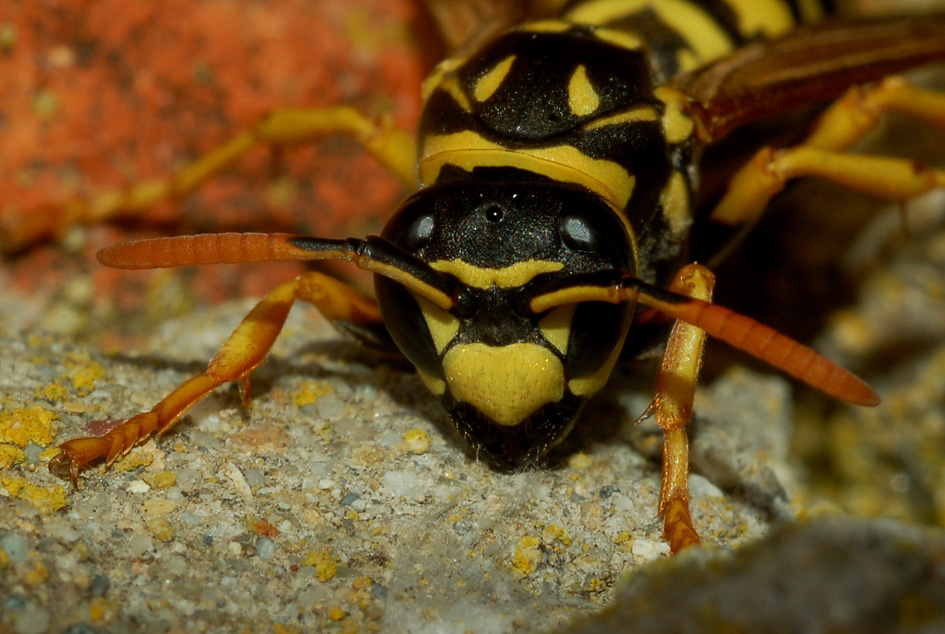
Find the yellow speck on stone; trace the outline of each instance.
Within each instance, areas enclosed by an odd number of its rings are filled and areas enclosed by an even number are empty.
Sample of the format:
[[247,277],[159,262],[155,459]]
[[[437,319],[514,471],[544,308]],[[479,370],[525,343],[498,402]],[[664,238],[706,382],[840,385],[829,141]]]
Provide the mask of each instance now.
[[310,551],[303,561],[301,566],[314,566],[317,578],[322,582],[326,582],[334,577],[337,571],[337,566],[329,549],[320,551]]
[[44,514],[49,514],[64,507],[67,503],[67,497],[63,486],[55,485],[47,488],[43,488],[32,483],[23,478],[9,474],[0,473],[0,484],[11,496],[25,501],[37,508]]
[[25,452],[24,450],[9,444],[2,444],[0,447],[0,470],[9,469],[14,465],[22,462],[25,458]]
[[332,393],[334,389],[332,385],[325,381],[307,380],[302,382],[299,388],[291,393],[291,398],[293,402],[297,407],[301,407],[315,403],[319,397]]
[[342,608],[338,607],[334,607],[329,609],[328,616],[332,621],[340,621],[344,619],[347,614]]
[[416,455],[421,455],[427,452],[430,446],[431,441],[428,435],[424,430],[418,428],[414,428],[407,431],[404,435],[403,447],[407,451]]
[[9,557],[8,553],[4,550],[0,548],[0,569],[4,569],[9,567]]
[[58,419],[58,415],[54,412],[39,406],[11,409],[0,412],[0,444],[12,444],[23,448],[31,441],[43,447],[47,446],[52,442],[55,431],[54,422]]
[[45,565],[42,561],[35,561],[33,564],[31,569],[25,574],[25,580],[28,585],[37,586],[46,582],[49,577],[49,572]]
[[91,392],[95,387],[95,382],[106,377],[106,372],[103,366],[96,362],[91,360],[87,354],[70,354],[65,362],[67,369],[66,375],[76,391],[83,393]]
[[146,528],[150,534],[160,541],[166,543],[174,539],[175,535],[175,530],[168,521],[163,518],[157,517],[159,518],[152,518],[146,522]]
[[534,572],[543,560],[543,554],[539,548],[540,542],[539,538],[531,535],[527,535],[522,537],[515,550],[513,559],[512,568],[523,577],[528,575]]
[[592,462],[590,458],[583,452],[578,452],[570,457],[569,461],[569,466],[572,468],[581,470],[586,469],[591,466]]
[[68,391],[62,384],[62,383],[58,381],[42,388],[38,388],[34,394],[36,398],[52,402],[57,402],[66,399],[68,395]]
[[633,539],[632,533],[628,530],[624,530],[617,535],[614,542],[616,544],[621,544],[629,542]]
[[146,445],[134,448],[130,453],[124,456],[115,462],[112,468],[118,471],[129,471],[143,466],[144,467],[151,465],[154,460],[154,454],[149,448],[150,443]]
[[168,488],[176,484],[176,476],[174,472],[166,470],[156,473],[146,473],[141,475],[142,479],[155,489],[163,489]]
[[603,580],[599,578],[592,578],[588,584],[588,590],[591,592],[599,592],[605,588],[605,584]]
[[302,630],[300,626],[293,624],[285,624],[277,622],[273,627],[273,634],[301,634]]
[[354,579],[351,586],[355,589],[363,589],[369,587],[373,585],[373,579],[369,576],[365,576]]

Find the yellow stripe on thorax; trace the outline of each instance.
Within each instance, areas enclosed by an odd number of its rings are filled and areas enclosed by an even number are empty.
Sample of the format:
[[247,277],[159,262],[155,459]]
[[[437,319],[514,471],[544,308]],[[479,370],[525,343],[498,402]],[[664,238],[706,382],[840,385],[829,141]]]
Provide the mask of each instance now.
[[424,187],[434,184],[443,165],[452,165],[469,172],[478,167],[509,167],[522,169],[548,177],[554,180],[580,185],[597,194],[616,210],[624,209],[631,196],[635,183],[635,177],[618,164],[612,161],[591,158],[568,144],[553,147],[509,149],[489,141],[471,130],[447,135],[432,135],[424,138],[419,165],[420,184]]
[[[704,9],[686,0],[592,0],[576,7],[565,15],[566,19],[579,23],[592,24],[604,24],[638,12],[644,9],[650,9],[659,16],[662,21],[677,32],[689,45],[695,56],[688,52],[680,55],[680,64],[683,71],[724,55],[732,51],[734,45],[726,33]],[[761,4],[767,4],[774,0],[761,0]]]

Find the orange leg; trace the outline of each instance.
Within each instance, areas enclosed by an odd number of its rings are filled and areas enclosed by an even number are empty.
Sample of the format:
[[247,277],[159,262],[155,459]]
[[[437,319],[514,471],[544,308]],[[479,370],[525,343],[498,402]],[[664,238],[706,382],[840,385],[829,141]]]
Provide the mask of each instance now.
[[[702,359],[705,335],[701,329],[678,320],[672,330],[657,376],[654,410],[659,425],[664,434],[663,457],[663,479],[658,511],[664,518],[663,538],[669,542],[673,555],[683,549],[700,543],[700,539],[694,527],[689,507],[688,475],[689,467],[688,439],[685,427],[691,419],[695,390]],[[671,288],[675,292],[710,302],[714,283],[714,275],[706,268],[695,263],[683,268],[677,275]]]
[[727,192],[711,213],[712,220],[729,225],[751,223],[759,217],[772,197],[782,190],[790,179],[807,176],[819,177],[860,192],[896,201],[903,201],[945,186],[945,171],[927,168],[905,159],[847,154],[848,149],[875,128],[886,113],[899,113],[940,129],[945,129],[945,95],[915,88],[900,78],[891,77],[872,87],[853,89],[820,116],[808,138],[798,146],[781,150],[765,147],[730,180]]
[[79,470],[92,461],[104,457],[107,467],[135,446],[155,434],[162,435],[174,425],[188,409],[220,385],[229,381],[239,381],[244,403],[248,403],[249,378],[252,372],[265,358],[275,341],[294,302],[299,299],[314,304],[327,319],[362,325],[381,324],[381,317],[375,302],[333,278],[317,272],[309,272],[274,289],[255,306],[211,360],[205,372],[184,382],[149,411],[134,416],[101,437],[85,437],[69,441],[59,446],[60,452],[50,463],[50,471],[59,474],[68,473],[77,487]]
[[309,142],[332,135],[345,135],[355,140],[408,188],[416,187],[415,160],[415,143],[411,136],[394,126],[389,118],[371,120],[353,108],[343,106],[326,109],[276,109],[248,130],[236,136],[168,178],[138,183],[123,190],[109,191],[90,198],[79,197],[60,205],[49,205],[39,210],[30,209],[4,219],[0,227],[0,251],[15,251],[45,238],[61,236],[69,227],[77,224],[92,225],[121,216],[132,216],[161,200],[178,199],[191,193],[204,183],[232,166],[249,150],[259,144],[286,146]]

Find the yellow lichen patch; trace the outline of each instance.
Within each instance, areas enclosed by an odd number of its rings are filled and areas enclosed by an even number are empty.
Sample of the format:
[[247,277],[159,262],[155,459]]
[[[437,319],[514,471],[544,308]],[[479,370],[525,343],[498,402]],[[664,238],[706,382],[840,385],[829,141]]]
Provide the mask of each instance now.
[[514,552],[512,568],[524,577],[529,575],[534,572],[541,563],[543,559],[543,555],[539,547],[541,542],[539,538],[531,535],[527,535],[522,537]]
[[331,607],[328,612],[328,617],[333,621],[341,621],[348,615],[342,608],[338,607]]
[[44,514],[49,514],[64,507],[68,500],[63,486],[56,485],[46,488],[38,486],[21,477],[0,473],[0,485],[7,491],[10,496],[27,502],[37,508]]
[[320,551],[310,551],[302,562],[301,566],[314,566],[317,578],[323,583],[334,577],[337,571],[337,566],[331,553],[328,549]]
[[547,544],[557,542],[566,547],[571,545],[572,541],[571,537],[564,531],[564,529],[554,524],[549,524],[542,532],[542,540]]
[[430,446],[431,441],[428,435],[424,430],[418,428],[414,428],[407,431],[404,435],[404,440],[402,445],[405,450],[416,455],[420,455],[426,453]]
[[25,451],[13,445],[7,444],[2,444],[0,447],[0,470],[11,468],[13,465],[21,463],[25,458]]
[[590,458],[583,452],[578,452],[569,457],[568,463],[571,468],[579,470],[584,470],[591,466],[592,462]]
[[112,601],[110,601],[104,597],[94,597],[91,601],[89,607],[89,616],[92,621],[99,622],[107,622],[113,620],[117,613],[117,605]]
[[46,582],[49,578],[49,572],[45,564],[41,560],[37,560],[32,563],[31,567],[27,572],[25,576],[25,580],[28,585],[37,586]]
[[352,588],[358,590],[368,588],[373,585],[373,579],[369,576],[363,576],[355,579],[352,583]]
[[42,388],[37,389],[34,394],[36,398],[51,402],[63,401],[68,395],[68,390],[58,381]]
[[24,448],[30,441],[45,447],[51,443],[55,432],[53,423],[58,419],[58,415],[54,412],[39,406],[11,409],[0,412],[0,444],[12,444]]
[[301,407],[315,403],[319,397],[332,393],[334,389],[332,385],[324,381],[306,380],[301,383],[298,389],[294,390],[291,394],[292,401],[297,407]]
[[106,372],[103,366],[96,362],[91,360],[89,356],[84,354],[70,354],[65,362],[67,369],[66,375],[76,391],[83,393],[91,392],[95,387],[95,382],[106,377]]

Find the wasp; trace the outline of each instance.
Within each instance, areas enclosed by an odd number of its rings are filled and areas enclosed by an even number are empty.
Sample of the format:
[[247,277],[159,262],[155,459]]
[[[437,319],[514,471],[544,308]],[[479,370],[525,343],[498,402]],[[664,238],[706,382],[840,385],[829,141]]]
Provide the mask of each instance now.
[[[256,143],[280,145],[340,134],[353,138],[414,192],[399,206],[376,237],[337,239],[278,233],[223,233],[160,238],[121,243],[98,252],[104,266],[138,269],[244,262],[337,260],[350,262],[375,275],[373,298],[322,272],[310,271],[270,291],[245,318],[202,373],[181,384],[158,404],[100,437],[77,438],[61,445],[49,468],[77,480],[81,470],[99,458],[109,464],[151,435],[166,433],[193,405],[223,383],[237,381],[247,402],[251,375],[270,350],[294,301],[309,302],[341,330],[372,346],[397,350],[410,361],[466,442],[500,468],[517,469],[536,464],[579,423],[580,408],[606,384],[621,353],[641,333],[640,322],[674,321],[657,374],[652,410],[664,435],[663,485],[659,508],[672,552],[700,543],[689,510],[687,433],[706,334],[718,339],[837,399],[862,406],[878,405],[879,396],[862,380],[806,346],[744,315],[711,302],[715,277],[705,265],[691,262],[691,252],[706,253],[705,243],[730,244],[759,218],[772,197],[796,177],[818,177],[891,200],[905,200],[945,186],[945,173],[901,159],[849,154],[850,147],[893,111],[945,129],[945,96],[912,86],[894,74],[945,58],[945,16],[833,22],[819,2],[796,0],[587,0],[522,5],[528,21],[475,35],[435,68],[423,85],[424,110],[415,136],[347,107],[279,110],[163,183],[110,199],[115,208],[184,193],[232,163]],[[703,155],[732,132],[806,106],[820,109],[809,133],[796,145],[777,149],[759,138],[753,159],[733,173],[722,195],[707,201],[702,186],[711,170]],[[100,204],[72,212],[74,221],[103,217]]]

